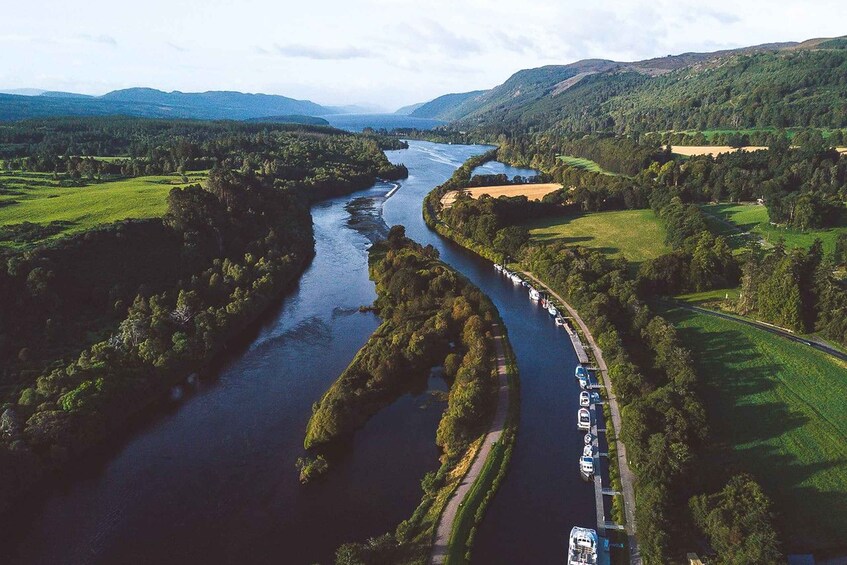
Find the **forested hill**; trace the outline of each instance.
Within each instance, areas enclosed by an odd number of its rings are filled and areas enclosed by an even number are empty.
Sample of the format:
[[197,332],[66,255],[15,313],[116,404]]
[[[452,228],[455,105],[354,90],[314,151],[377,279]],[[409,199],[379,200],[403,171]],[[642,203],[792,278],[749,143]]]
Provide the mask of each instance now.
[[460,127],[474,127],[493,133],[535,130],[555,130],[563,132],[610,132],[623,133],[680,129],[706,129],[768,127],[846,127],[847,120],[847,39],[814,39],[803,43],[778,43],[712,53],[690,53],[630,63],[596,60],[519,71],[501,85],[485,92],[439,98],[440,109],[433,117],[452,120]]
[[318,116],[336,113],[335,109],[325,107],[309,101],[292,99],[284,96],[223,91],[214,91],[198,93],[166,92],[149,88],[131,88],[111,92],[101,96],[93,97],[63,93],[45,93],[35,96],[0,94],[0,121],[12,121],[30,118],[54,116],[88,116],[117,115],[158,118],[218,119],[244,120],[272,116]]

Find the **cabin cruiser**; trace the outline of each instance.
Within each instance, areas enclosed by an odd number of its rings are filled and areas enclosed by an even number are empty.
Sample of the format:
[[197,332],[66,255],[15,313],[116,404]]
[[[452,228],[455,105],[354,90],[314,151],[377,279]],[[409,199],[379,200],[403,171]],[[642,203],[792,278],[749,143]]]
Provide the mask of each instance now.
[[499,272],[502,272],[503,270],[503,266],[499,264],[495,263],[494,266],[495,270]]
[[594,464],[593,457],[584,455],[579,459],[579,464],[580,472],[584,478],[589,479],[594,473]]
[[584,377],[588,378],[588,372],[586,368],[582,365],[581,364],[576,366],[575,371],[575,377],[577,378]]
[[565,321],[561,316],[557,316],[555,319],[555,325],[558,327],[564,327],[565,325]]
[[523,287],[528,288],[530,287],[530,285],[528,281],[524,280],[522,280],[521,283]]
[[511,273],[509,276],[514,284],[521,284],[522,282],[521,278],[515,273]]
[[590,406],[591,402],[591,394],[587,391],[580,391],[579,399],[579,403],[581,407],[586,407]]
[[551,303],[549,303],[547,310],[550,315],[555,317],[559,315],[557,308]]
[[529,290],[529,295],[530,299],[534,301],[538,301],[540,298],[540,293],[534,288],[530,287]]
[[591,444],[585,444],[583,450],[583,456],[587,456],[589,457],[593,456],[593,445]]
[[598,561],[598,536],[595,530],[587,528],[577,527],[573,527],[570,534],[567,565],[597,565]]
[[586,444],[590,444],[592,443],[594,439],[593,435],[589,432],[587,432],[584,437],[584,443]]
[[590,430],[591,424],[591,418],[590,411],[586,408],[580,408],[578,412],[577,425],[578,429],[585,431]]
[[587,376],[579,376],[581,377],[577,377],[578,382],[580,386],[583,390],[587,390],[589,387],[589,380]]

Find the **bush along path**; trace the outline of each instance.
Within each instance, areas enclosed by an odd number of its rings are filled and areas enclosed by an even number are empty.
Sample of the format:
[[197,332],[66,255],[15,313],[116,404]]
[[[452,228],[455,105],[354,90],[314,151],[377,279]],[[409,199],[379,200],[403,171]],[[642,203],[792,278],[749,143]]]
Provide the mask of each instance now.
[[522,273],[532,280],[562,304],[568,311],[570,315],[578,325],[590,346],[600,372],[611,412],[614,437],[616,444],[617,461],[624,500],[625,525],[628,541],[631,565],[641,565],[641,559],[637,544],[635,526],[635,476],[628,464],[626,448],[619,435],[622,425],[621,414],[617,399],[613,393],[611,387],[606,364],[603,358],[601,349],[597,345],[588,328],[575,309],[559,295],[528,271]]
[[436,530],[430,560],[432,564],[446,563],[451,544],[466,543],[466,539],[455,539],[453,535],[457,525],[457,517],[468,499],[475,482],[478,481],[494,448],[501,439],[506,425],[510,400],[509,371],[504,344],[505,337],[500,325],[496,324],[492,326],[496,351],[496,367],[498,379],[497,402],[496,412],[473,463],[461,481],[441,514]]

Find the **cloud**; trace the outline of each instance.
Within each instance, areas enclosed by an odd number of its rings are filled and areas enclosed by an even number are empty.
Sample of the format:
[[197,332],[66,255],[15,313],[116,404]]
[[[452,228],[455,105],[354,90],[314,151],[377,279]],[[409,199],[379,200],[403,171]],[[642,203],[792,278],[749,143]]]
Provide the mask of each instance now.
[[106,45],[113,47],[117,47],[117,42],[115,38],[111,36],[103,34],[97,35],[82,34],[80,37],[85,40],[90,42],[95,43]]
[[281,45],[275,44],[274,47],[277,53],[287,57],[302,58],[316,60],[346,60],[372,57],[374,53],[369,50],[356,47],[334,47],[312,46],[300,44],[293,44]]
[[456,34],[435,21],[428,20],[414,28],[410,28],[407,32],[414,40],[413,44],[416,49],[423,47],[432,48],[453,57],[462,57],[483,52],[481,43],[468,36]]

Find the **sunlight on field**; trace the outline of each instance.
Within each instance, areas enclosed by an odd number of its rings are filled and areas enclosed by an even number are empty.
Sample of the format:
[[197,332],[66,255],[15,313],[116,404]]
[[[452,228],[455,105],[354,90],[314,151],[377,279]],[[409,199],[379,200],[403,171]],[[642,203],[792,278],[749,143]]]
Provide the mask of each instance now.
[[[553,183],[545,183],[543,184],[526,184],[480,187],[469,188],[462,191],[467,193],[473,198],[477,198],[485,194],[487,194],[495,198],[502,196],[525,196],[530,200],[541,200],[544,196],[562,188],[561,184]],[[447,193],[442,197],[441,202],[444,207],[450,207],[455,201],[459,191],[452,191]]]
[[572,244],[597,249],[614,257],[622,257],[634,263],[639,263],[659,256],[671,250],[664,244],[665,232],[652,210],[627,210],[625,211],[599,212],[573,216],[562,216],[554,218],[547,218],[526,224],[533,240],[546,242],[561,241]]
[[19,224],[28,222],[45,225],[54,222],[66,223],[60,235],[82,232],[99,225],[130,218],[137,219],[160,217],[166,210],[166,198],[171,189],[201,182],[205,179],[205,173],[188,173],[188,183],[183,183],[178,175],[150,176],[96,183],[81,187],[64,187],[52,180],[52,174],[18,173],[0,175],[0,226]]

